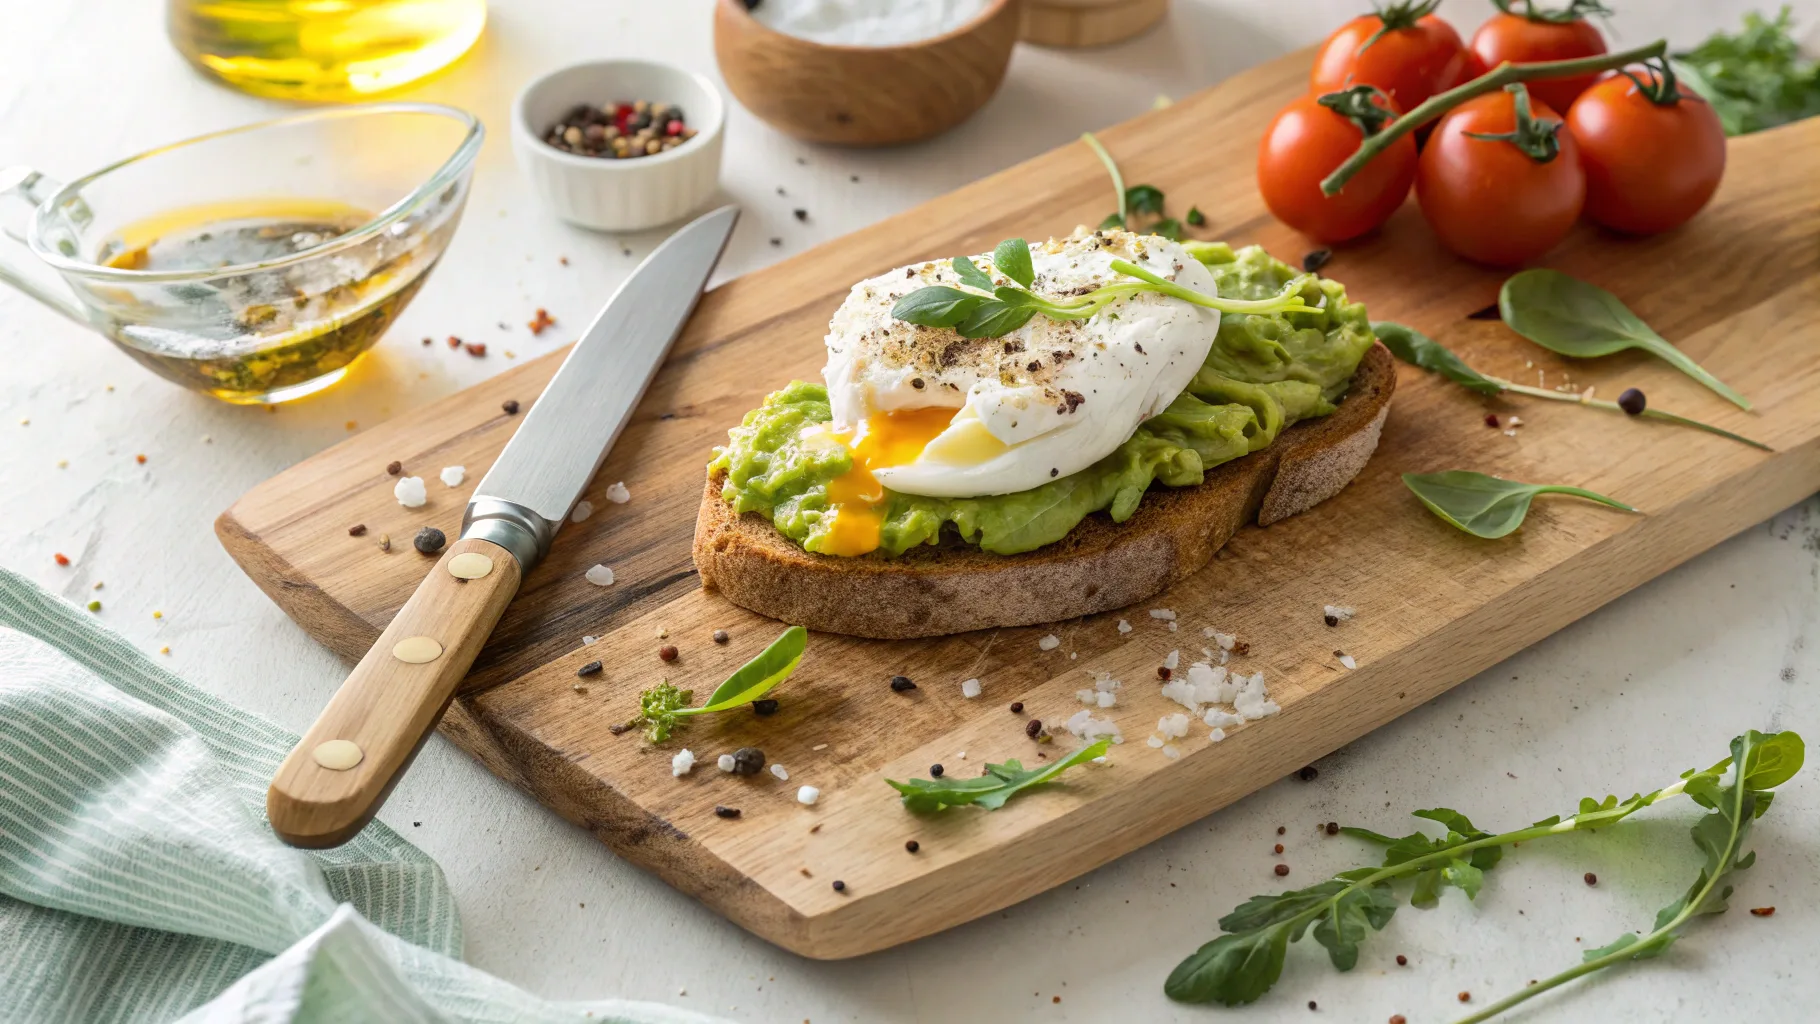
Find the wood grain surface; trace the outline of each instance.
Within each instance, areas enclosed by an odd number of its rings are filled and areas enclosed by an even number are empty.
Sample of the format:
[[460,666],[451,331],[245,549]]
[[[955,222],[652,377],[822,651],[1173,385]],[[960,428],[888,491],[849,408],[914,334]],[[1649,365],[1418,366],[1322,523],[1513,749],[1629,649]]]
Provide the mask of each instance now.
[[[1238,533],[1207,569],[1141,607],[1053,625],[893,643],[814,635],[801,671],[777,691],[779,714],[703,716],[662,749],[611,728],[635,713],[638,691],[660,679],[710,689],[781,628],[699,590],[687,556],[705,460],[727,427],[780,383],[819,372],[826,321],[852,281],[913,260],[984,251],[1006,236],[1041,237],[1102,219],[1113,196],[1091,152],[1072,144],[708,294],[587,496],[598,511],[561,531],[549,560],[528,576],[443,722],[444,732],[486,764],[616,850],[765,938],[812,957],[853,956],[946,928],[1049,888],[1202,816],[1372,729],[1820,487],[1820,195],[1807,171],[1820,160],[1820,119],[1732,141],[1728,176],[1712,206],[1680,231],[1636,241],[1581,228],[1545,262],[1608,287],[1667,337],[1758,404],[1745,414],[1659,363],[1633,354],[1570,364],[1471,314],[1493,304],[1502,275],[1457,261],[1440,250],[1410,204],[1376,236],[1340,251],[1326,269],[1382,319],[1400,319],[1439,338],[1488,374],[1611,395],[1634,384],[1659,408],[1695,416],[1770,443],[1771,455],[1700,433],[1556,403],[1482,398],[1407,367],[1377,455],[1352,487],[1308,514]],[[251,491],[216,523],[224,544],[261,587],[316,637],[351,658],[364,653],[428,568],[409,548],[380,554],[371,535],[406,537],[422,524],[457,530],[467,493],[433,486],[430,506],[406,511],[393,501],[385,463],[400,458],[411,473],[461,463],[478,480],[513,430],[501,401],[529,402],[556,369],[551,355],[352,438]],[[1264,213],[1251,176],[1256,136],[1275,110],[1304,87],[1307,55],[1286,57],[1101,134],[1133,183],[1150,182],[1209,216],[1198,236],[1259,243],[1292,261],[1310,246]],[[1105,766],[1073,770],[1066,783],[987,813],[961,809],[925,819],[906,814],[882,779],[926,775],[932,762],[969,775],[985,760],[1055,756],[1025,736],[1025,719],[1067,719],[1089,668],[1125,681],[1113,716],[1126,735]],[[1238,634],[1250,647],[1234,667],[1262,671],[1283,711],[1211,745],[1198,725],[1173,760],[1144,744],[1158,717],[1180,708],[1159,696],[1155,668],[1170,649],[1198,658],[1207,626]],[[1585,486],[1639,505],[1645,516],[1544,498],[1515,537],[1478,542],[1430,517],[1400,485],[1398,473],[1452,468]],[[789,768],[790,782],[720,774],[713,757],[748,744]],[[687,745],[703,762],[684,779],[671,778],[670,754]],[[581,577],[597,561],[614,567],[619,583],[596,589]],[[1514,437],[1483,425],[1487,412],[1523,417]],[[1358,618],[1327,628],[1322,605],[1353,605]],[[633,500],[614,506],[603,491],[623,479]],[[794,801],[801,783],[822,789],[814,808]],[[919,682],[907,695],[885,685],[898,672]],[[982,679],[980,699],[963,699],[960,679]],[[1149,607],[1176,611],[1177,630],[1146,614]],[[576,668],[596,659],[607,671],[578,680]],[[680,648],[675,664],[658,661],[660,642]],[[715,804],[740,807],[739,820],[715,818]],[[1036,642],[1052,631],[1063,643],[1047,653]]]

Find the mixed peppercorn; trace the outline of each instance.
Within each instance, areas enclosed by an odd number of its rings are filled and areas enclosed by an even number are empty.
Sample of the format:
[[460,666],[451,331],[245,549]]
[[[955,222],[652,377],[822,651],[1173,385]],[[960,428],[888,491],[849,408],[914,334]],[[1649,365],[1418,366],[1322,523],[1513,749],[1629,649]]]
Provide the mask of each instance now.
[[653,155],[672,149],[694,137],[696,131],[687,125],[684,112],[673,104],[639,100],[598,107],[590,104],[578,104],[546,132],[543,141],[555,148],[575,155],[608,159],[627,159]]

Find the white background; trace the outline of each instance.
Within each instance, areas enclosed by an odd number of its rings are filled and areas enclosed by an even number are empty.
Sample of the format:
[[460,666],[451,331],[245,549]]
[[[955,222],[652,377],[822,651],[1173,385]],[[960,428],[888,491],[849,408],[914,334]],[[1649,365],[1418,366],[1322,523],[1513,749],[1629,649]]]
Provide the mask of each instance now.
[[[1809,648],[1820,598],[1820,505],[1812,501],[1776,517],[1322,762],[1316,782],[1288,780],[1060,889],[949,933],[853,962],[811,963],[765,944],[634,868],[436,738],[381,815],[440,861],[456,888],[473,963],[544,996],[657,998],[750,1021],[1247,1021],[1327,1019],[1439,1021],[1459,1012],[1456,992],[1470,990],[1475,1006],[1577,961],[1580,949],[1644,926],[1698,871],[1689,804],[1666,806],[1614,832],[1521,848],[1495,871],[1475,906],[1451,892],[1434,911],[1402,910],[1348,976],[1335,973],[1310,941],[1292,951],[1285,980],[1257,1006],[1234,1013],[1172,1005],[1160,993],[1169,968],[1215,932],[1215,919],[1254,892],[1275,891],[1275,826],[1285,825],[1292,884],[1363,861],[1369,852],[1351,839],[1315,839],[1314,826],[1331,818],[1400,833],[1412,808],[1450,805],[1497,829],[1570,810],[1581,795],[1652,789],[1724,755],[1727,739],[1745,728],[1801,728],[1820,741],[1820,649]],[[0,561],[81,602],[102,579],[103,619],[209,690],[301,731],[346,671],[255,590],[213,539],[211,519],[251,485],[361,428],[459,389],[568,338],[660,236],[601,237],[562,226],[540,210],[513,167],[506,130],[510,97],[533,74],[575,60],[608,55],[658,57],[714,76],[707,0],[501,1],[480,47],[450,74],[408,94],[475,109],[490,128],[465,223],[432,281],[350,383],[276,414],[218,404],[155,379],[105,343],[8,291],[0,302]],[[1116,48],[1070,52],[1019,48],[1001,93],[972,121],[928,145],[872,153],[820,149],[791,142],[733,107],[728,127],[725,190],[746,209],[719,279],[753,270],[1147,108],[1157,93],[1179,96],[1322,36],[1365,0],[1179,0],[1165,25]],[[195,76],[166,43],[154,0],[0,0],[0,165],[26,161],[64,178],[147,146],[276,114],[280,106],[234,93]],[[1667,956],[1542,1000],[1518,1020],[1810,1019],[1820,988],[1810,957],[1820,945],[1820,772],[1812,769],[1782,794],[1756,834],[1759,864],[1742,879],[1734,912],[1704,922]],[[1741,0],[1619,0],[1614,32],[1627,45],[1661,34],[1688,45],[1755,5]],[[416,339],[455,333],[490,343],[482,361]],[[1491,9],[1477,0],[1452,0],[1443,12],[1466,32]],[[521,325],[543,305],[565,326],[533,341]],[[1803,25],[1820,19],[1820,0],[1802,0]],[[1776,905],[1769,919],[1741,908]]]

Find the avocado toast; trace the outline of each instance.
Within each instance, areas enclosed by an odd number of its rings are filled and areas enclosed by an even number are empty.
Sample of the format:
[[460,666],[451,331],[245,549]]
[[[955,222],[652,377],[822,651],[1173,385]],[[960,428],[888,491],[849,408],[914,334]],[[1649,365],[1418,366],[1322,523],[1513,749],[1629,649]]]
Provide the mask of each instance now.
[[826,385],[791,383],[746,417],[711,463],[695,535],[694,558],[704,585],[757,612],[820,630],[883,638],[915,637],[1049,621],[1122,607],[1200,569],[1245,521],[1275,522],[1335,494],[1362,468],[1374,448],[1396,380],[1392,360],[1374,340],[1364,311],[1338,283],[1298,272],[1262,252],[1115,231],[1081,232],[1034,245],[1011,239],[987,257],[911,265],[857,284],[830,326]]

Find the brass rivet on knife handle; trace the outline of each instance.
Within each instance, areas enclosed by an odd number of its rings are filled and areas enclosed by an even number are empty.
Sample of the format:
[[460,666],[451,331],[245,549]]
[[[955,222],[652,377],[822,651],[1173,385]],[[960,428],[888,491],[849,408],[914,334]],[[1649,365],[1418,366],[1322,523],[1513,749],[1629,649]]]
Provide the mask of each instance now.
[[[267,812],[274,831],[290,845],[311,848],[340,846],[365,826],[429,734],[522,581],[519,563],[503,548],[479,537],[457,540],[446,551],[281,766],[268,791]],[[453,574],[448,563],[467,554],[487,558],[490,571],[470,580]],[[420,660],[434,646],[436,653]]]

